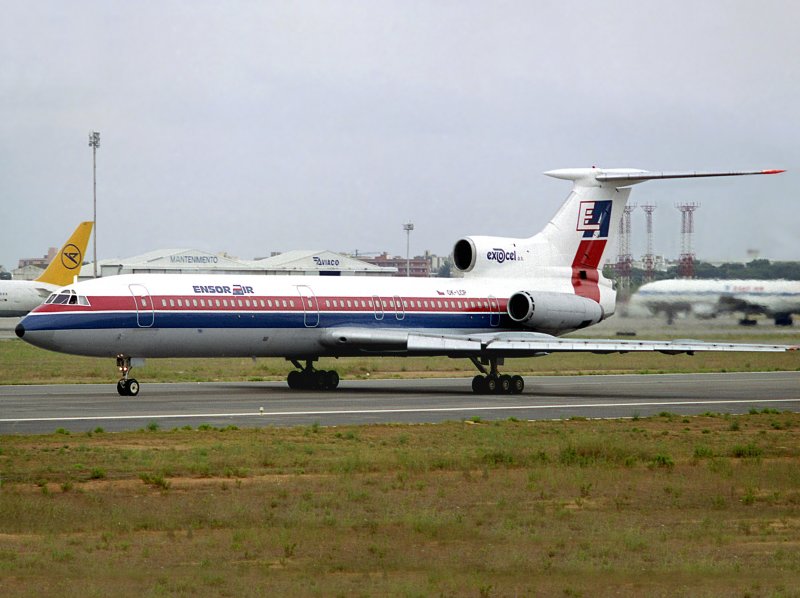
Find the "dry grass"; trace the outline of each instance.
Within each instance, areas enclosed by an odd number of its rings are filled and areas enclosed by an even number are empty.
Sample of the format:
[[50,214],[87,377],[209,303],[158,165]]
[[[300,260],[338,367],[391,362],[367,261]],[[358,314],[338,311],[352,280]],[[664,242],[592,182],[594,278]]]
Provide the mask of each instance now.
[[439,425],[189,431],[4,437],[0,455],[0,572],[4,595],[278,595],[525,596],[529,595],[798,596],[800,573],[800,414],[770,412],[741,416],[660,417],[623,421],[452,423]]

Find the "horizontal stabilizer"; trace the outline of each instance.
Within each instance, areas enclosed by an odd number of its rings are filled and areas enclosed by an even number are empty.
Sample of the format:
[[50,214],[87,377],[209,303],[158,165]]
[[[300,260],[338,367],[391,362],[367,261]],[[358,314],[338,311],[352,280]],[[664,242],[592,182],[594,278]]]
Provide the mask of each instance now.
[[770,169],[750,171],[718,171],[652,172],[635,169],[603,169],[602,168],[575,168],[551,170],[544,173],[545,175],[565,180],[580,181],[612,182],[624,186],[631,185],[651,180],[663,180],[668,179],[722,177],[776,174],[786,171],[781,169]]

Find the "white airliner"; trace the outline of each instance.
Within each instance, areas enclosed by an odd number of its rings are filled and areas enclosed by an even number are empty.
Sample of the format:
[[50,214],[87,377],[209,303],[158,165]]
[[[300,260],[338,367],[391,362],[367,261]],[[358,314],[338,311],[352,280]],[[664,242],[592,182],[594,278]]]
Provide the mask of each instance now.
[[745,317],[739,322],[744,325],[751,325],[757,322],[747,317],[752,314],[765,314],[774,319],[776,326],[791,326],[793,322],[792,314],[800,313],[800,281],[776,280],[715,280],[683,279],[681,280],[663,280],[645,284],[631,297],[631,306],[641,305],[654,313],[664,312],[667,316],[668,322],[672,323],[676,314],[681,312],[692,313],[701,318],[712,318],[723,312],[741,312]]
[[320,356],[442,356],[469,358],[483,375],[474,376],[473,391],[522,393],[524,382],[520,376],[500,375],[498,368],[506,357],[540,356],[555,352],[578,351],[599,353],[649,351],[673,354],[701,351],[785,351],[791,347],[775,345],[745,345],[681,341],[584,340],[557,337],[594,324],[614,314],[616,290],[599,270],[608,247],[614,247],[614,234],[632,185],[654,179],[777,173],[781,171],[690,173],[654,173],[640,170],[583,168],[550,171],[545,174],[573,182],[572,192],[545,229],[531,238],[465,237],[454,244],[454,266],[464,274],[464,278],[442,279],[264,276],[188,274],[125,275],[80,282],[59,291],[20,322],[16,334],[33,345],[70,354],[115,357],[122,376],[116,388],[121,395],[137,395],[140,384],[128,375],[133,364],[146,357],[282,356],[299,368],[287,376],[290,388],[333,389],[339,384],[337,372],[315,370],[313,364]]
[[92,221],[80,224],[42,274],[36,279],[32,281],[16,280],[0,280],[0,317],[16,317],[23,316],[40,304],[54,291],[71,283],[80,270],[92,227]]

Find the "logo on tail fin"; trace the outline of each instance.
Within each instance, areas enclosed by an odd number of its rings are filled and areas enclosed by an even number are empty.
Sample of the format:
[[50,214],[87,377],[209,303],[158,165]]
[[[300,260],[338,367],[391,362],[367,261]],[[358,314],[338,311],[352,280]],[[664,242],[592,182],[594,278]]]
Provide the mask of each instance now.
[[580,201],[578,219],[576,230],[584,233],[582,238],[604,238],[608,237],[612,204],[612,200],[600,200],[596,201]]
[[62,249],[61,256],[61,262],[63,266],[69,270],[73,270],[79,267],[82,262],[82,254],[79,248],[73,244],[68,244]]

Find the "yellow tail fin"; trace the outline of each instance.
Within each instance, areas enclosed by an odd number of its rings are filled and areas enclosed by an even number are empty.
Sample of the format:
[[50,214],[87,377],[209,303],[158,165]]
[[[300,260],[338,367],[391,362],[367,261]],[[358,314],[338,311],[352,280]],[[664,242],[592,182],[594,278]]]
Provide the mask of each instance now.
[[74,279],[80,272],[93,224],[91,221],[80,223],[71,236],[62,247],[59,253],[51,262],[41,276],[36,279],[37,281],[60,286],[65,286],[72,283]]

